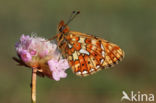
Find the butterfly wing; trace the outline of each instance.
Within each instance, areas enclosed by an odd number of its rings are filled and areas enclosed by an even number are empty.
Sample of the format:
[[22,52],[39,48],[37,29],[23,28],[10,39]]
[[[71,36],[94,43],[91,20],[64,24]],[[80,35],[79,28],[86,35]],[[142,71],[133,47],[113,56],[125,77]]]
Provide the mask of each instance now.
[[61,50],[65,53],[63,53],[66,58],[67,58],[70,65],[74,73],[75,73],[80,76],[86,76],[90,74],[92,74],[104,68],[113,66],[113,65],[118,63],[123,57],[124,56],[124,52],[120,49],[120,47],[114,44],[100,38],[94,37],[94,36],[81,33],[77,32],[70,31],[65,37],[64,40],[64,47],[63,45]]

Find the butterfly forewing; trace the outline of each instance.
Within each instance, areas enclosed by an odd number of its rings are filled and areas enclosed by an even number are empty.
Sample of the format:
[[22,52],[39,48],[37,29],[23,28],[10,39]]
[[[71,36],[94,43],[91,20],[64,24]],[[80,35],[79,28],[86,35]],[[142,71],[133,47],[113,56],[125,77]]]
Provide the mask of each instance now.
[[63,55],[67,58],[70,65],[72,69],[77,75],[84,76],[95,73],[95,72],[107,67],[111,67],[112,65],[117,63],[123,56],[123,51],[116,45],[100,38],[97,38],[91,35],[89,35],[82,33],[70,31],[69,33],[65,35],[64,39],[66,39],[61,43],[62,45],[60,48],[62,52],[63,50]]

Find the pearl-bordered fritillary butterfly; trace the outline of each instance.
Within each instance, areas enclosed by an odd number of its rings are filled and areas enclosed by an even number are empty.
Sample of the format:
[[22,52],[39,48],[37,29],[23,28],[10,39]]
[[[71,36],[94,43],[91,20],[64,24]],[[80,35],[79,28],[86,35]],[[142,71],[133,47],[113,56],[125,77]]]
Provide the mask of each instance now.
[[64,22],[65,21],[61,21],[58,26],[58,31],[59,33],[55,36],[57,39],[58,46],[62,53],[65,58],[67,58],[70,65],[74,73],[79,76],[86,76],[94,73],[98,71],[108,67],[112,67],[113,65],[118,63],[118,61],[121,61],[124,56],[124,53],[122,49],[121,51],[121,48],[115,44],[109,42],[101,38],[93,36],[94,35],[86,35],[88,34],[72,31],[70,31],[68,25],[70,21],[74,19],[76,15],[80,13],[79,11],[74,11],[71,16],[69,20],[65,25]]

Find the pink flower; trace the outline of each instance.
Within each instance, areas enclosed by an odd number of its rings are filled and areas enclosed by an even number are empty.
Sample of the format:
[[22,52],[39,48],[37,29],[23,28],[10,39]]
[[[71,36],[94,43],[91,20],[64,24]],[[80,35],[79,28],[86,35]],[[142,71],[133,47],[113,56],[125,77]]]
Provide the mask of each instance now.
[[51,59],[51,60],[48,61],[48,63],[49,67],[52,72],[52,75],[55,80],[58,81],[61,79],[59,78],[64,78],[68,75],[65,73],[65,70],[69,68],[69,67],[68,63],[66,59],[56,60]]
[[33,67],[38,68],[38,72],[50,78],[52,78],[57,81],[61,80],[60,79],[60,78],[64,78],[68,75],[65,72],[65,70],[69,68],[69,66],[67,60],[62,58],[61,54],[60,53],[57,49],[57,45],[55,43],[51,43],[51,42],[43,38],[39,37],[33,35],[33,36],[26,35],[28,36],[26,36],[23,34],[20,39],[20,41],[16,43],[16,49],[17,53],[19,56],[22,62],[27,66],[33,68]]

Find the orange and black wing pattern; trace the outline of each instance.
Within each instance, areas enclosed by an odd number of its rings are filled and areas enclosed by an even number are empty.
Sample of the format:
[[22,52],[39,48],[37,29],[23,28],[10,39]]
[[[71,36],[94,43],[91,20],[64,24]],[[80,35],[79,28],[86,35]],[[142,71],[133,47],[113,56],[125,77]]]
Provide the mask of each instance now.
[[103,39],[95,37],[96,36],[88,35],[83,33],[70,31],[69,33],[64,36],[64,40],[63,44],[60,48],[63,53],[63,55],[67,58],[70,65],[74,73],[76,73],[76,75],[83,76],[87,76],[87,75],[95,73],[95,72],[105,68],[113,66],[113,65],[118,63],[118,61],[121,61],[124,56],[124,54],[123,50],[119,49],[121,48],[115,44],[109,42]]

